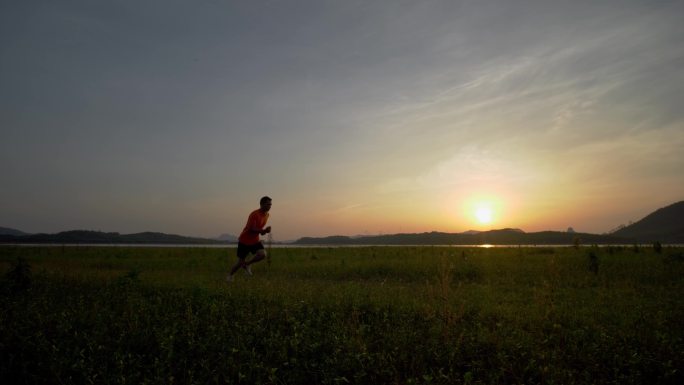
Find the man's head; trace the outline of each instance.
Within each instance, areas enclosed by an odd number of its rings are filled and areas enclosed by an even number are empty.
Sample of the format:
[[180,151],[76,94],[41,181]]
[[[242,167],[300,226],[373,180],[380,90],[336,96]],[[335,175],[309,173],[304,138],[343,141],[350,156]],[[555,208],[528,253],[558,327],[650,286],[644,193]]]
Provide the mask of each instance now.
[[268,212],[270,209],[272,204],[272,200],[270,197],[266,196],[265,196],[260,199],[260,209],[265,212]]

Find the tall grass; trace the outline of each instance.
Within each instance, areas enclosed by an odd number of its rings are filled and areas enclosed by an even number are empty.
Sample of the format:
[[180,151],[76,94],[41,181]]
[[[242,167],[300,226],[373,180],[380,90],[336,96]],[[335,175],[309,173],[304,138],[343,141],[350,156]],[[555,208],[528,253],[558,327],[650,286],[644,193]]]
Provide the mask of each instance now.
[[[177,383],[324,384],[359,383],[420,384],[434,383],[529,384],[642,384],[678,384],[684,382],[684,298],[684,261],[681,249],[664,247],[658,252],[642,248],[464,248],[430,247],[273,248],[272,262],[253,265],[254,276],[239,275],[230,285],[223,280],[234,260],[234,250],[208,248],[0,247],[0,266],[4,278],[0,287],[0,377],[11,383]],[[29,285],[16,286],[18,261],[23,261]]]

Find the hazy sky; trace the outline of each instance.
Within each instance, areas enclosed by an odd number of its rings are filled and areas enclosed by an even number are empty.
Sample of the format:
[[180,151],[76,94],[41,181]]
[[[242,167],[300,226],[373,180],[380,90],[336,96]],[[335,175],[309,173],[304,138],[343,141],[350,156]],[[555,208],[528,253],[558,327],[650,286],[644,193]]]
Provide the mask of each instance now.
[[[204,236],[239,233],[262,194],[273,197],[271,220],[276,241],[311,236],[443,231],[516,227],[528,231],[568,229],[601,233],[684,198],[684,1],[391,1],[127,0],[1,1],[0,7],[0,225],[28,232],[50,232],[84,229],[129,233],[151,231]],[[484,207],[484,224],[475,220],[477,207]]]

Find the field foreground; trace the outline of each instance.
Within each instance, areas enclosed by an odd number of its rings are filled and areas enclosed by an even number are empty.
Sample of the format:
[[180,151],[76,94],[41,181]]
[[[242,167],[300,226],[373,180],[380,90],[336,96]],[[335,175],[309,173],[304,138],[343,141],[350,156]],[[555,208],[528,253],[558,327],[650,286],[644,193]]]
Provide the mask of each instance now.
[[592,247],[568,248],[490,248],[408,247],[313,248],[272,249],[272,259],[253,266],[254,276],[239,274],[231,284],[224,281],[229,266],[235,262],[234,249],[196,248],[44,247],[0,247],[0,376],[4,383],[127,384],[240,384],[683,384],[684,380],[684,252],[682,248]]

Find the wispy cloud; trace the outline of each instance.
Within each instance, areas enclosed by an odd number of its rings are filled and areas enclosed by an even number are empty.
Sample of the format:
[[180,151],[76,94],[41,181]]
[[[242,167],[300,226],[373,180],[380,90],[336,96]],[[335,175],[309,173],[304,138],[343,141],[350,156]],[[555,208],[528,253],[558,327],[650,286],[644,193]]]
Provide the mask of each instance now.
[[[154,4],[119,1],[93,7],[84,2],[6,3],[0,13],[0,113],[2,174],[6,176],[0,199],[0,215],[30,231],[48,231],[53,222],[67,228],[108,216],[112,231],[153,229],[156,216],[178,227],[179,234],[203,221],[194,213],[201,212],[214,235],[242,227],[243,205],[267,189],[292,218],[304,212],[333,226],[339,218],[349,228],[368,216],[379,225],[386,211],[401,212],[394,220],[412,218],[409,207],[420,205],[432,216],[440,216],[441,203],[472,190],[494,189],[545,207],[572,202],[598,202],[626,189],[644,195],[654,182],[667,187],[654,194],[664,201],[683,193],[681,148],[684,135],[684,44],[684,2],[594,1],[393,2],[327,2],[298,0],[291,2],[215,2],[192,6],[183,2],[166,3],[163,12]],[[59,208],[73,191],[87,191],[93,202],[68,201],[80,210],[77,216]],[[93,210],[94,202],[115,206],[141,220],[131,224],[109,210]],[[292,219],[298,232],[321,231],[311,220]],[[139,195],[165,197],[152,208]],[[415,215],[428,226],[433,217]],[[197,218],[185,226],[181,218]],[[41,213],[51,213],[52,219],[41,219]]]

